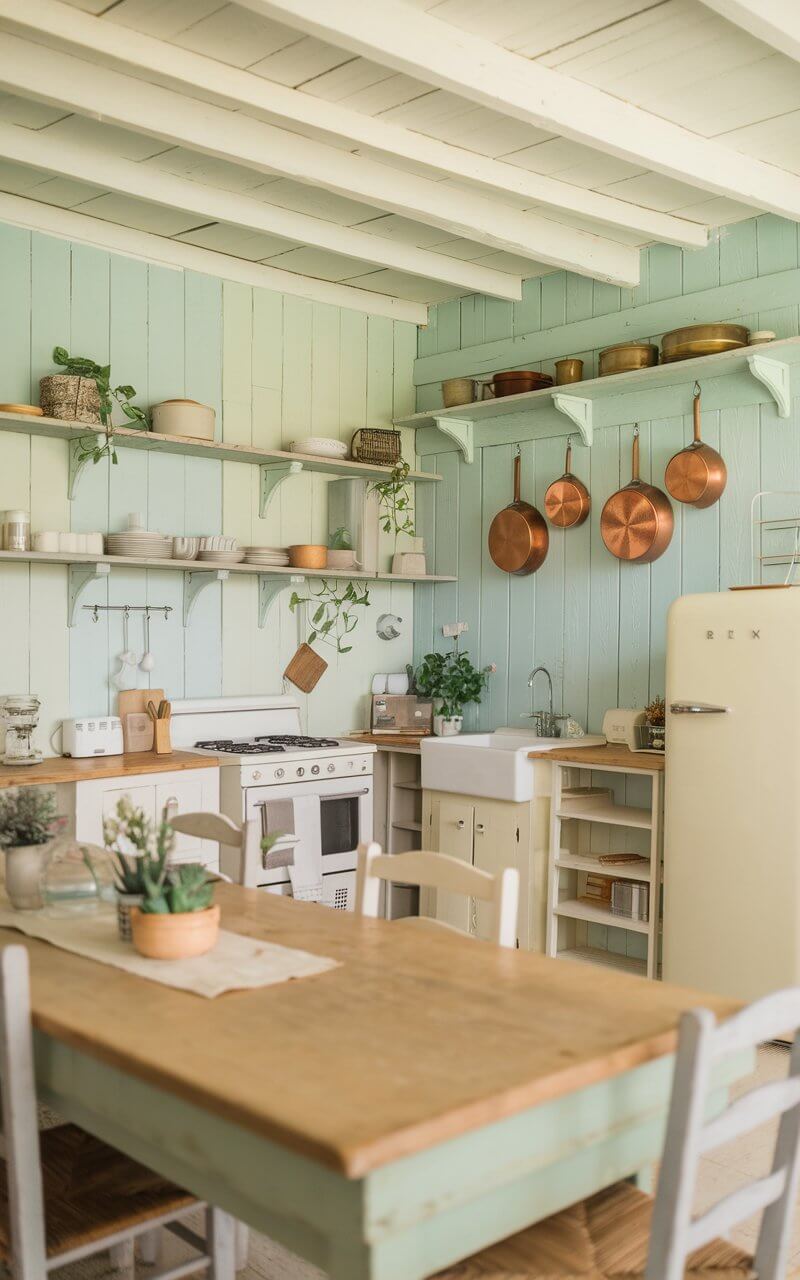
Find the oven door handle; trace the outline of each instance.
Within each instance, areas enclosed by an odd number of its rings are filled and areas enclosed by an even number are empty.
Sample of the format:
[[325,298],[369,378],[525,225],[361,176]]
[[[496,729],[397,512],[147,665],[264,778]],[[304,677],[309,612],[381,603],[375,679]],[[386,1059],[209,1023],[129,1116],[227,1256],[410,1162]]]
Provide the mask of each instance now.
[[370,794],[370,787],[365,787],[360,790],[346,793],[333,793],[327,794],[323,793],[318,796],[320,801],[331,800],[336,800],[358,798]]

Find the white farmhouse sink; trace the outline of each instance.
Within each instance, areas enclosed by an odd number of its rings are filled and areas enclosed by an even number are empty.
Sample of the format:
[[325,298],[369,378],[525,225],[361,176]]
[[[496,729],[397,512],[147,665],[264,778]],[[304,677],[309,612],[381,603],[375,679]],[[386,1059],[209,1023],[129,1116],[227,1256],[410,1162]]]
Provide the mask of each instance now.
[[592,735],[571,739],[538,737],[529,730],[508,727],[490,733],[424,738],[421,743],[421,783],[425,789],[518,802],[532,800],[534,793],[534,762],[528,759],[528,751],[547,750],[567,746],[571,748],[604,744],[603,736]]

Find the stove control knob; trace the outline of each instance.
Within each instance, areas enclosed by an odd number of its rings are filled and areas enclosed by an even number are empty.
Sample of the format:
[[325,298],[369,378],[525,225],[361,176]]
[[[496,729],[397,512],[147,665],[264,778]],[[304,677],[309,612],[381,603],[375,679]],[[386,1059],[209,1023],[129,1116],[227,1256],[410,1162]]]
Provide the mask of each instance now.
[[257,781],[260,780],[262,775],[260,771],[255,770],[252,775],[253,779]]
[[335,765],[331,762],[327,767],[327,772],[330,773],[334,773],[335,771]]
[[317,775],[320,773],[320,769],[319,765],[313,765],[311,768],[311,772],[313,775]]
[[354,766],[352,760],[351,760],[347,762],[347,768],[352,770]]
[[303,767],[298,767],[296,770],[296,777],[300,777],[304,776],[305,771]]
[[277,778],[284,778],[285,771],[283,768],[276,768],[274,775]]

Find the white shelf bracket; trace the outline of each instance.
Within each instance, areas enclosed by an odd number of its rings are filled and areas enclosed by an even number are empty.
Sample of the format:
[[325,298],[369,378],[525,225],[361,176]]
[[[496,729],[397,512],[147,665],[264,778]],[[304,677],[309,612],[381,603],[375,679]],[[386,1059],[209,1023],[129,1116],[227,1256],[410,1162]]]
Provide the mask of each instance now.
[[230,572],[226,569],[218,569],[214,570],[197,570],[186,573],[184,584],[184,598],[183,621],[184,627],[188,626],[192,612],[198,597],[205,588],[216,582],[222,582],[228,579]]
[[434,413],[433,418],[438,429],[456,442],[467,463],[471,464],[474,460],[474,423],[469,420],[458,419],[453,417],[436,416]]
[[552,396],[552,402],[556,410],[568,417],[576,426],[585,446],[591,446],[593,439],[593,402],[589,399],[568,394],[554,392]]
[[111,566],[107,563],[69,564],[68,591],[68,624],[70,628],[77,625],[78,611],[81,599],[87,589],[93,582],[107,578],[110,574]]
[[[81,478],[87,466],[94,465],[91,457],[78,457],[87,441],[87,436],[69,441],[68,488],[68,499],[73,500],[76,495]],[[102,447],[106,439],[105,435],[96,435],[97,446]]]
[[791,402],[791,374],[789,364],[761,354],[754,354],[747,357],[747,363],[752,375],[765,385],[775,400],[779,417],[786,418],[790,416]]
[[290,587],[302,584],[305,580],[303,574],[295,574],[277,577],[264,574],[259,576],[258,628],[264,629],[266,617],[272,603],[279,595]]
[[290,462],[268,463],[260,465],[260,492],[259,517],[264,518],[273,496],[282,482],[289,477],[300,473],[303,469],[303,463],[298,461]]

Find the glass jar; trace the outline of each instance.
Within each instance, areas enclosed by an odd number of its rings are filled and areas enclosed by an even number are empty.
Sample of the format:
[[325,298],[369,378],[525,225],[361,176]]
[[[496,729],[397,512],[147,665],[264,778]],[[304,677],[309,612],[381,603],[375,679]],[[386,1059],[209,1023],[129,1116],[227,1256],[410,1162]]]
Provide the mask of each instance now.
[[5,745],[3,759],[4,764],[14,766],[25,766],[40,763],[43,755],[33,746],[32,735],[38,724],[38,715],[41,703],[37,696],[27,695],[8,695],[2,702],[2,715],[5,722]]
[[104,908],[113,913],[115,901],[113,862],[106,850],[93,844],[77,840],[73,837],[65,837],[54,841],[40,880],[42,903],[48,914],[56,916],[93,913]]
[[22,552],[31,550],[31,531],[30,512],[23,510],[8,510],[2,513],[2,549],[8,551],[17,551]]

